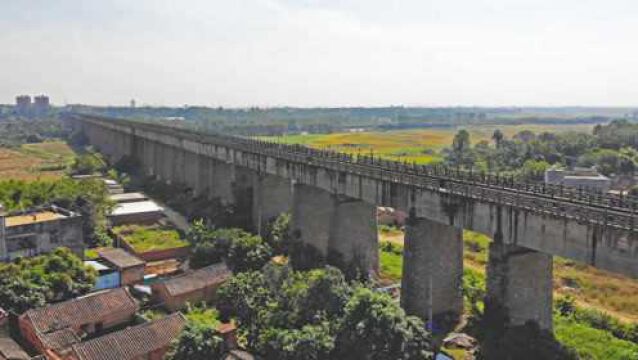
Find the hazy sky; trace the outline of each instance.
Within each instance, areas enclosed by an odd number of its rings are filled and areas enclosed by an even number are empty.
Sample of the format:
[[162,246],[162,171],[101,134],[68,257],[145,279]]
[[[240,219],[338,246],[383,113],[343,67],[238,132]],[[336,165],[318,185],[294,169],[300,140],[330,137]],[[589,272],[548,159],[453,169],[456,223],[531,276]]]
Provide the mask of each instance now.
[[638,1],[634,0],[316,0],[180,0],[0,0],[0,103],[12,103],[16,94],[48,93],[54,103],[127,104],[132,97],[140,104],[165,105],[260,106],[292,105],[297,106],[468,105],[638,105]]

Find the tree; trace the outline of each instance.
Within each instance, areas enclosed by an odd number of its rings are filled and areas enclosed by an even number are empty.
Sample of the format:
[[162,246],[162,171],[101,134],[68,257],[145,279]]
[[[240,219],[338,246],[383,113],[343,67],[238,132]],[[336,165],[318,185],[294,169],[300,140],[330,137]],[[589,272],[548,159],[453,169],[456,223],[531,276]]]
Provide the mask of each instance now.
[[221,359],[223,354],[223,339],[213,327],[198,325],[192,323],[188,323],[179,336],[173,343],[170,350],[166,356],[166,359],[173,360],[198,360]]
[[245,271],[258,270],[266,264],[272,256],[272,249],[261,237],[253,235],[237,228],[221,229],[214,230],[206,227],[201,220],[194,222],[187,233],[187,239],[193,246],[191,252],[191,267],[198,268],[222,261],[226,261],[230,269],[234,272],[241,272]]
[[288,249],[290,242],[290,233],[291,215],[288,213],[282,213],[275,219],[267,224],[266,230],[266,234],[264,237],[268,244],[272,247],[274,254],[288,254]]
[[317,325],[306,325],[299,329],[286,329],[270,328],[263,331],[259,342],[261,346],[258,352],[267,360],[328,360],[332,359],[331,354],[334,348],[334,338],[330,332],[330,326],[326,321]]
[[492,138],[492,140],[494,140],[496,148],[499,149],[504,138],[504,135],[500,129],[496,129],[493,133]]
[[338,359],[388,360],[405,359],[433,359],[433,354],[430,350],[430,336],[424,329],[424,325],[418,318],[406,316],[403,310],[386,294],[378,293],[366,288],[358,287],[345,307],[345,315],[340,323],[336,342]]
[[65,248],[58,248],[52,253],[31,258],[21,258],[12,263],[0,265],[0,307],[19,314],[31,308],[41,306],[48,302],[71,299],[89,292],[94,286],[97,275],[94,269],[85,266],[81,259]]

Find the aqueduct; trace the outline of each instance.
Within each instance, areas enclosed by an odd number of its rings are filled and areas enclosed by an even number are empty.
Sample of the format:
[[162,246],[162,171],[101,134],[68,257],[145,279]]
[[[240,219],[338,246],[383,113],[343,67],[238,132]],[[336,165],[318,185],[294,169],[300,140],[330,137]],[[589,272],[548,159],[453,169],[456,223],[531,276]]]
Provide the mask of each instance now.
[[185,184],[199,195],[241,205],[258,231],[267,220],[283,212],[291,212],[294,233],[298,242],[313,249],[317,255],[325,258],[338,257],[341,264],[354,264],[365,271],[377,269],[378,263],[376,206],[389,206],[410,213],[406,230],[401,302],[406,312],[425,318],[447,313],[458,314],[462,311],[463,228],[493,236],[489,255],[486,305],[505,311],[507,321],[514,326],[532,320],[547,330],[552,328],[552,257],[556,255],[636,278],[638,274],[638,230],[635,225],[636,200],[624,197],[590,193],[585,191],[537,184],[515,183],[508,178],[393,162],[365,156],[353,156],[292,145],[284,145],[231,136],[204,134],[189,130],[156,124],[70,113],[68,121],[88,137],[89,142],[113,162],[126,156],[136,159],[144,174],[167,182]]

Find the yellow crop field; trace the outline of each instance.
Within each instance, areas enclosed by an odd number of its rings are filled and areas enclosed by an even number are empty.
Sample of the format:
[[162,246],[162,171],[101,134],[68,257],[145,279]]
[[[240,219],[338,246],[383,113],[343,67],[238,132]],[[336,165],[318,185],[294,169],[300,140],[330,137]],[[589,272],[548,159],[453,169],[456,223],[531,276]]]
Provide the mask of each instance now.
[[[301,144],[317,148],[334,150],[354,154],[368,154],[372,152],[376,155],[395,160],[413,162],[424,164],[440,161],[441,157],[440,151],[451,144],[455,134],[461,127],[453,128],[436,128],[384,131],[356,132],[348,132],[327,134],[290,135],[274,137],[264,137],[263,139],[289,144]],[[500,129],[508,138],[523,130],[528,130],[538,133],[546,131],[557,133],[572,131],[581,132],[591,132],[592,125],[540,125],[524,124],[518,125],[493,126],[489,125],[464,127],[470,132],[471,140],[475,143],[482,140],[490,140],[494,130]]]
[[28,144],[23,145],[18,148],[0,148],[0,180],[7,180],[11,179],[22,180],[47,179],[54,179],[62,176],[67,165],[71,163],[75,155],[74,151],[66,144],[62,142],[44,142],[46,143]]

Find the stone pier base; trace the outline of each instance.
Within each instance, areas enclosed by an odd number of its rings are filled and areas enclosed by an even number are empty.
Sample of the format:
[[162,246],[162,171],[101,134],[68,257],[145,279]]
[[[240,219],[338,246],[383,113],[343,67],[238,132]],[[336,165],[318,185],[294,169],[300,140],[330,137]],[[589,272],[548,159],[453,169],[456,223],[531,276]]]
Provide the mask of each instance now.
[[513,245],[505,244],[495,240],[489,247],[489,260],[487,272],[487,287],[486,312],[501,312],[507,324],[515,326],[524,324],[528,321],[535,321],[541,329],[552,330],[552,322],[553,288],[552,283],[553,267],[552,256]]
[[270,175],[259,175],[254,177],[253,194],[253,215],[254,227],[259,235],[263,235],[267,224],[277,218],[280,214],[290,212],[292,207],[293,187],[290,180]]
[[455,320],[459,318],[463,310],[462,282],[463,268],[463,253],[462,230],[443,224],[424,219],[410,218],[406,228],[404,249],[402,287],[401,292],[401,305],[408,314],[417,316],[429,320],[445,317],[449,320]]

